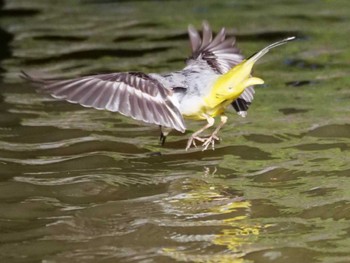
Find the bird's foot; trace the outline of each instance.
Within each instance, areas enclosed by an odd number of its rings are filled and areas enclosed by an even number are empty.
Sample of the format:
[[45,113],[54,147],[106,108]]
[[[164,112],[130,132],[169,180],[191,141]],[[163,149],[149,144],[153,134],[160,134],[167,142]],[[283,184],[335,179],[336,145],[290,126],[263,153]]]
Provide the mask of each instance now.
[[213,151],[214,149],[215,151],[215,141],[219,141],[220,140],[218,136],[215,134],[213,134],[207,138],[206,139],[202,145],[203,147],[202,151],[204,151],[208,149],[209,145],[211,145]]
[[196,142],[196,140],[204,143],[207,139],[208,138],[202,138],[197,136],[193,136],[193,134],[188,140],[187,145],[185,150],[187,151],[192,145],[195,147],[197,147]]

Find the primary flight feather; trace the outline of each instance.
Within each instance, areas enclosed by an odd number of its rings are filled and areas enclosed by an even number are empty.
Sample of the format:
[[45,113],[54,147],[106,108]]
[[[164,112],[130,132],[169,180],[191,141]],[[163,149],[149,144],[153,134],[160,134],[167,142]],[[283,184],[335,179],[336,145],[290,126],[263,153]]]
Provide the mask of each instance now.
[[[227,108],[232,105],[239,115],[245,117],[249,106],[252,101],[255,92],[253,86],[265,83],[262,79],[250,76],[255,62],[273,48],[296,38],[290,37],[274,43],[266,47],[245,60],[236,46],[234,37],[226,39],[226,33],[223,27],[213,39],[212,30],[207,22],[203,22],[202,38],[194,27],[190,25],[188,29],[192,54],[187,60],[186,65],[182,70],[164,74],[133,72],[127,72],[95,75],[66,80],[52,79],[41,79],[22,72],[22,77],[37,85],[39,89],[49,94],[55,98],[65,100],[85,106],[117,112],[143,122],[155,124],[161,126],[161,142],[164,143],[167,134],[173,129],[183,132],[187,129],[183,119],[203,120],[207,121],[206,125],[191,135],[186,146],[186,151],[199,140],[202,144],[204,151],[211,145],[214,150],[215,141],[219,139],[218,132],[227,121],[225,114]],[[209,137],[200,137],[203,131],[213,126],[217,115],[221,120],[219,124]]]

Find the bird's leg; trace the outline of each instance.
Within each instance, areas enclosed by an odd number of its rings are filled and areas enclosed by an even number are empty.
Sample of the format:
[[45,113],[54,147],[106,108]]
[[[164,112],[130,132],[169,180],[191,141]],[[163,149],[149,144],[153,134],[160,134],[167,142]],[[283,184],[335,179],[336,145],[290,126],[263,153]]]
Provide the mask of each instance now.
[[160,145],[162,146],[164,145],[166,138],[170,132],[171,130],[170,128],[162,127],[164,126],[159,126],[160,128],[160,139],[159,137]]
[[167,137],[163,134],[162,130],[160,134],[159,142],[161,146],[164,146],[166,138]]
[[215,119],[211,117],[208,116],[207,118],[207,122],[208,122],[205,126],[200,129],[192,134],[189,139],[186,147],[186,151],[190,148],[192,144],[196,147],[197,147],[195,141],[196,140],[203,142],[205,142],[206,139],[197,136],[200,134],[205,130],[209,128],[214,125]]
[[211,143],[212,147],[213,151],[215,149],[214,144],[215,146],[215,140],[219,140],[219,137],[217,135],[220,129],[224,126],[227,121],[227,116],[222,115],[221,117],[221,121],[220,123],[211,135],[204,141],[203,146],[203,151],[207,149]]

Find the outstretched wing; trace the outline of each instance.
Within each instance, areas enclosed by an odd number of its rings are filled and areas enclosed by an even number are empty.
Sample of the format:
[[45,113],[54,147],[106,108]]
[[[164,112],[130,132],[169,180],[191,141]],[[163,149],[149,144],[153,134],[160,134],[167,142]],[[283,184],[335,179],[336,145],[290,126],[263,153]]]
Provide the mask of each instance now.
[[182,115],[171,99],[172,91],[167,89],[160,83],[147,74],[137,72],[117,73],[88,76],[67,80],[57,80],[36,78],[22,72],[22,77],[37,85],[41,91],[49,94],[55,98],[66,100],[73,103],[77,103],[83,106],[107,110],[120,113],[138,120],[175,129],[182,132],[186,129]]
[[[188,64],[199,64],[204,61],[216,72],[220,74],[224,74],[233,67],[241,62],[244,58],[236,46],[235,38],[226,39],[226,33],[225,28],[221,29],[213,40],[213,36],[212,31],[208,23],[204,21],[203,24],[202,38],[196,29],[190,25],[188,30],[192,52],[192,55],[188,61]],[[239,98],[232,102],[232,105],[240,116],[245,117],[250,104],[252,103],[253,97],[255,92],[253,87],[247,87]]]
[[188,28],[189,37],[192,50],[192,54],[187,63],[189,64],[196,63],[200,63],[204,60],[213,70],[220,74],[223,74],[242,61],[243,57],[240,53],[239,49],[235,46],[235,38],[230,38],[226,39],[226,32],[225,27],[221,29],[213,40],[213,36],[212,31],[208,23],[204,21],[203,26],[202,39],[198,32],[191,24]]

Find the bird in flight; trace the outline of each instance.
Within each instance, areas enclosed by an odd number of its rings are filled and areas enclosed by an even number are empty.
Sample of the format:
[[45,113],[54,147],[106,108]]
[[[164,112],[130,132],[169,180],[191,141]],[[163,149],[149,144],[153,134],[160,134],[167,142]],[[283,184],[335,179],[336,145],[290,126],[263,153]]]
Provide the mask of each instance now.
[[[203,22],[202,36],[191,24],[188,29],[192,54],[186,61],[186,66],[181,70],[165,74],[134,72],[126,72],[103,74],[79,77],[67,80],[38,78],[22,72],[22,77],[36,85],[39,89],[55,98],[88,107],[120,113],[131,118],[148,123],[159,125],[161,129],[160,141],[163,145],[166,137],[172,129],[185,133],[186,127],[184,119],[201,120],[207,121],[205,125],[190,136],[186,146],[186,150],[200,142],[204,150],[211,146],[214,150],[215,142],[219,140],[218,133],[228,120],[225,111],[231,105],[240,116],[245,117],[255,92],[253,86],[263,84],[263,80],[251,75],[252,68],[256,61],[264,55],[271,49],[295,39],[295,37],[290,37],[274,43],[266,47],[245,60],[236,45],[235,38],[226,38],[225,28],[221,29],[214,37],[210,26],[207,22]],[[213,126],[216,116],[220,116],[220,122],[209,137],[202,137],[203,132]]]

